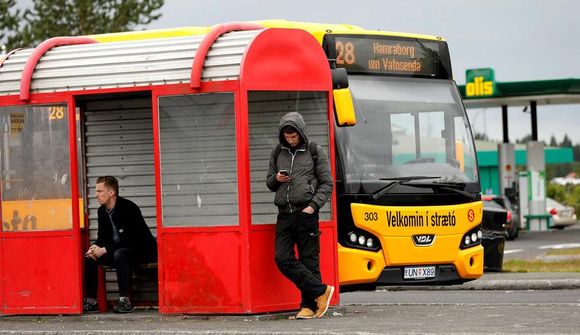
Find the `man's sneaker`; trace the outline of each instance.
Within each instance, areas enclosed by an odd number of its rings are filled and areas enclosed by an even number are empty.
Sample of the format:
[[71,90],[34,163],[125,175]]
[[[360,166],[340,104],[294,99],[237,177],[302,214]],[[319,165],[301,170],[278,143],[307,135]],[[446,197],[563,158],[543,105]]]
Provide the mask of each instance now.
[[328,309],[330,302],[332,296],[334,291],[334,287],[330,285],[327,285],[326,288],[325,293],[324,293],[320,296],[316,298],[317,307],[317,311],[315,315],[318,318],[322,317],[326,312]]
[[97,303],[95,299],[85,298],[83,301],[83,312],[86,313],[98,312],[98,307]]
[[126,297],[120,297],[118,304],[113,308],[113,312],[116,313],[130,313],[134,312],[134,309],[130,303],[129,299]]
[[298,319],[310,319],[315,318],[315,312],[309,308],[302,308],[298,313],[295,318]]

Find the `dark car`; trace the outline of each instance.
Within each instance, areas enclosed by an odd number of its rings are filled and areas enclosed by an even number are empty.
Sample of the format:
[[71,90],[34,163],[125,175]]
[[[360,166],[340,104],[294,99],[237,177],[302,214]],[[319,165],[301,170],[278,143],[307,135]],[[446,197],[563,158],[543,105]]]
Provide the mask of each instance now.
[[514,203],[505,195],[497,196],[484,196],[485,199],[489,197],[491,201],[495,202],[504,208],[507,212],[506,226],[507,238],[509,240],[513,240],[518,237],[520,226],[520,218],[518,206]]
[[502,270],[503,257],[506,237],[506,226],[508,214],[507,210],[497,202],[493,201],[493,197],[485,196],[482,197],[483,203],[482,234],[482,245],[484,248],[484,271],[494,271],[498,272]]

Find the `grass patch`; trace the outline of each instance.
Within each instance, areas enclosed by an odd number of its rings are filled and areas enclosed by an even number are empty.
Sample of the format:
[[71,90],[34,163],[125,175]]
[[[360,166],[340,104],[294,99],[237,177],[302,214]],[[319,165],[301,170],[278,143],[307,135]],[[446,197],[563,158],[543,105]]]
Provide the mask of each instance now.
[[552,249],[546,253],[548,254],[546,255],[553,256],[559,256],[572,255],[576,255],[580,256],[580,248],[569,248],[567,249]]
[[502,271],[507,272],[576,272],[580,272],[580,259],[576,259],[560,261],[551,262],[535,261],[529,261],[516,259],[512,260],[504,261]]

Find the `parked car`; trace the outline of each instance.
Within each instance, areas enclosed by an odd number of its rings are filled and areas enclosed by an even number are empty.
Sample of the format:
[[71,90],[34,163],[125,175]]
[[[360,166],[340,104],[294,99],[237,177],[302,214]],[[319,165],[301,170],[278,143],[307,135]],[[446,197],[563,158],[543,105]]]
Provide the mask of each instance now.
[[548,214],[552,215],[551,227],[558,229],[563,229],[568,226],[578,223],[574,208],[569,206],[564,205],[551,198],[546,198],[546,210]]
[[510,240],[514,240],[519,235],[520,223],[520,218],[519,209],[517,205],[510,200],[507,196],[503,195],[484,195],[484,201],[492,201],[498,204],[507,211],[506,227],[507,239]]
[[496,271],[498,272],[502,270],[503,257],[506,237],[506,227],[508,212],[503,206],[493,200],[493,197],[489,196],[483,196],[483,214],[481,230],[482,232],[482,245],[484,248],[484,271]]

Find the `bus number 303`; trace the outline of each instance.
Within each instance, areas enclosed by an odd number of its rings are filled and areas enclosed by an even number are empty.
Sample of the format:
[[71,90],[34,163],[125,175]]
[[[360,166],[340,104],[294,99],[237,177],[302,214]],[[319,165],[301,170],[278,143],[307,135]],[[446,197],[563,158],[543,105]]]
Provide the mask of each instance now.
[[376,212],[365,212],[364,215],[364,220],[367,221],[378,221],[378,213]]

